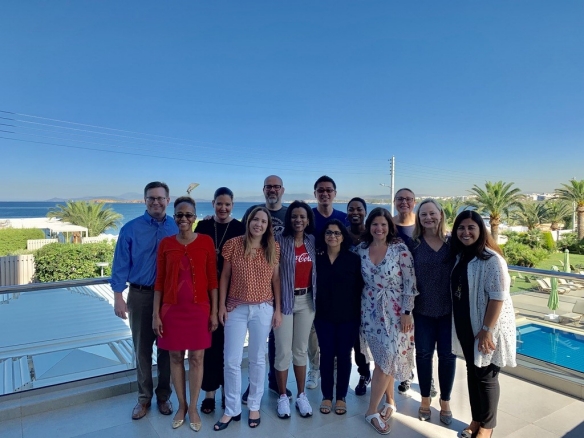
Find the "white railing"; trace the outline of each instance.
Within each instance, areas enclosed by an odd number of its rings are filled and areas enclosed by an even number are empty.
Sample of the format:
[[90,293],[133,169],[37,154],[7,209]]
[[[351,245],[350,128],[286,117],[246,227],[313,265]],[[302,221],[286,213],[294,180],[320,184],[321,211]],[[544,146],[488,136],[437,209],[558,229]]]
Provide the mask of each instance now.
[[31,283],[33,279],[35,270],[34,269],[34,256],[30,254],[28,255],[6,256],[0,258],[0,286],[21,285]]
[[58,243],[58,239],[35,239],[31,240],[27,240],[27,250],[37,250],[48,244],[54,243]]

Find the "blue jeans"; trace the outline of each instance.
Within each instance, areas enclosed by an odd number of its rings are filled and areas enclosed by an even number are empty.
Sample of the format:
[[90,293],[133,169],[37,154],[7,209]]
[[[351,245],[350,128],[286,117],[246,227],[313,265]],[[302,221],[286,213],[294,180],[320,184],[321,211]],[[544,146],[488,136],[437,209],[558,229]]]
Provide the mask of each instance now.
[[416,358],[416,363],[421,397],[430,397],[433,363],[433,357],[435,349],[437,349],[438,355],[438,375],[440,391],[440,398],[445,401],[449,401],[453,385],[455,373],[455,361],[456,357],[452,352],[452,318],[451,314],[435,318],[414,313]]

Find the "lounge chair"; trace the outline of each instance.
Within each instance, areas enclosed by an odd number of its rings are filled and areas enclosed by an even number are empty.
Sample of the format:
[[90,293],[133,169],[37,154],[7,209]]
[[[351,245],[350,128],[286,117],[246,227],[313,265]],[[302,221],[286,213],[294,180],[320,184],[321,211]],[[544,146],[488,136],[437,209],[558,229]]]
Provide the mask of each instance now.
[[563,323],[579,322],[584,314],[584,300],[579,300],[575,302],[573,307],[572,312],[560,315],[560,322]]
[[[536,281],[538,285],[541,292],[547,293],[551,293],[552,288],[551,287],[551,283],[549,278],[545,278],[543,279],[537,279]],[[558,294],[562,294],[566,293],[568,289],[559,287],[557,289]]]
[[561,287],[568,288],[572,290],[576,290],[580,288],[580,287],[572,282],[567,281],[569,280],[563,279],[558,279],[558,283]]

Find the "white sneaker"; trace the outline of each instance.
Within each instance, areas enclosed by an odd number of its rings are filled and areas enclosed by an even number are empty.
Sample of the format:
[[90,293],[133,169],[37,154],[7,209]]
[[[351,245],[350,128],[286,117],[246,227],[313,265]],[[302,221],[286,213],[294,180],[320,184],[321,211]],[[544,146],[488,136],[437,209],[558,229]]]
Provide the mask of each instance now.
[[285,395],[281,395],[278,400],[277,405],[277,411],[278,417],[283,419],[290,418],[290,402],[287,396]]
[[318,385],[318,381],[320,378],[320,371],[318,370],[310,370],[308,373],[307,382],[306,380],[306,385],[305,385],[307,389],[313,389],[317,387]]
[[308,417],[312,416],[312,408],[305,394],[306,393],[300,393],[295,402],[296,408],[299,412],[302,417]]

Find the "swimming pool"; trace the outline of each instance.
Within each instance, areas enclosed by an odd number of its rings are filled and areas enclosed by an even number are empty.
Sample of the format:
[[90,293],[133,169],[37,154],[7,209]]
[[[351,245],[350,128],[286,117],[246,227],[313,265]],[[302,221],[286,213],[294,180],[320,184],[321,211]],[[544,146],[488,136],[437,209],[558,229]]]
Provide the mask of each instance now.
[[571,332],[557,328],[531,323],[517,327],[517,353],[543,361],[584,373],[584,335]]

